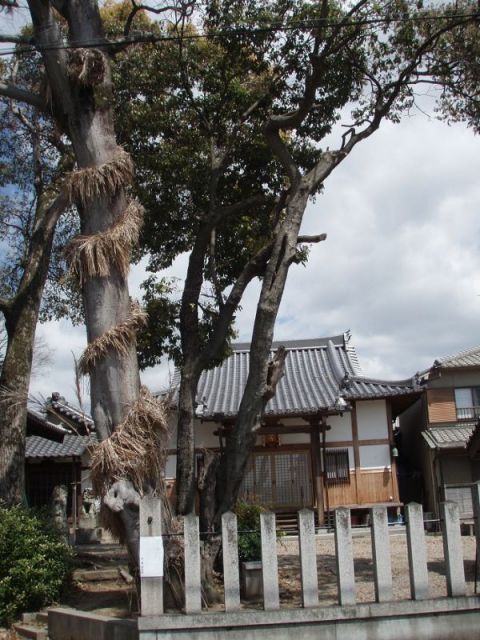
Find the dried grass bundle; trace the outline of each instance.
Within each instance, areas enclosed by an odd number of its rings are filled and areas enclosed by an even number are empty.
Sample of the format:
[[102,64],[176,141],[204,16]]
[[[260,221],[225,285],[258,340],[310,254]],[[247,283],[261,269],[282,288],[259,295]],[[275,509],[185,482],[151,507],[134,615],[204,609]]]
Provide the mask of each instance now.
[[108,194],[113,195],[121,188],[127,185],[132,181],[134,173],[134,167],[130,155],[119,146],[116,155],[112,161],[93,167],[89,167],[71,172],[65,179],[64,185],[70,204],[75,204],[77,201],[84,205],[93,199],[99,196]]
[[137,331],[147,323],[147,314],[135,301],[132,305],[129,317],[124,321],[113,327],[107,331],[101,336],[90,343],[83,353],[78,363],[78,369],[81,375],[88,375],[93,369],[99,359],[103,357],[111,350],[116,351],[122,355],[127,355],[132,344],[134,343]]
[[70,269],[79,279],[80,284],[84,283],[88,277],[107,277],[110,273],[111,267],[114,263],[124,278],[128,273],[130,265],[131,248],[138,243],[139,234],[143,221],[144,209],[138,201],[131,200],[126,210],[109,229],[90,236],[80,235],[72,240],[66,251],[67,258],[70,262]]
[[91,449],[91,478],[93,488],[96,494],[102,496],[114,482],[125,478],[131,481],[137,491],[142,494],[145,486],[158,484],[162,476],[166,457],[166,446],[168,435],[168,424],[165,404],[155,399],[145,387],[141,387],[139,397],[130,409],[123,423],[118,426],[111,436]]

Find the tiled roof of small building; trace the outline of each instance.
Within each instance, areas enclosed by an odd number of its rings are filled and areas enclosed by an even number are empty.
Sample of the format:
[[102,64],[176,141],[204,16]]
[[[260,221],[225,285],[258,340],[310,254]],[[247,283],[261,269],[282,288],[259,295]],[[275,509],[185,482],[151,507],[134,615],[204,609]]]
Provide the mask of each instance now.
[[57,442],[50,439],[39,436],[30,436],[26,438],[26,451],[25,456],[27,459],[36,458],[59,458],[75,456],[81,456],[87,448],[97,442],[96,434],[93,433],[87,436],[69,435],[65,435],[62,442]]
[[455,355],[446,357],[439,359],[434,362],[434,367],[449,368],[474,367],[480,366],[480,347],[478,346],[461,352]]
[[431,448],[435,449],[454,448],[466,448],[474,430],[476,422],[460,422],[458,423],[445,423],[428,429],[422,432],[423,437]]
[[58,393],[53,393],[51,397],[47,399],[47,406],[58,413],[83,426],[90,430],[94,429],[94,424],[92,418],[84,412],[70,404]]
[[[345,400],[382,398],[409,394],[419,391],[415,379],[392,382],[362,377],[356,352],[345,334],[334,337],[280,342],[274,343],[272,352],[281,345],[287,349],[288,354],[285,361],[285,374],[278,384],[275,396],[268,403],[265,411],[266,415],[292,416],[312,414],[322,411],[334,410],[336,401],[340,394]],[[202,373],[198,386],[197,401],[203,404],[203,418],[222,416],[228,417],[236,415],[247,379],[249,368],[249,343],[232,344],[233,352],[220,366]]]

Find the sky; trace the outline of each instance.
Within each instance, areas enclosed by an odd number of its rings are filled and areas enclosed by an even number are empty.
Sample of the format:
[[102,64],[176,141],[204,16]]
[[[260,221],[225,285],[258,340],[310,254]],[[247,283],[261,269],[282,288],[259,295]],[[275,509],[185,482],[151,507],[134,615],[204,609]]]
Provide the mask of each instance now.
[[[402,379],[426,368],[437,358],[479,345],[480,285],[480,138],[462,125],[449,126],[427,115],[434,110],[427,100],[422,111],[413,112],[399,124],[386,123],[369,139],[361,143],[327,180],[324,191],[307,209],[302,229],[305,234],[327,233],[327,241],[313,246],[306,267],[292,265],[276,325],[275,340],[282,340],[333,336],[350,329],[364,375],[386,379]],[[62,321],[40,325],[37,333],[50,349],[50,365],[33,376],[30,392],[35,397],[46,397],[57,390],[70,401],[75,401],[72,351],[79,356],[86,343],[85,330]],[[249,341],[251,334],[259,285],[255,283],[247,290],[237,324],[240,341]],[[143,373],[142,380],[154,391],[168,384],[171,368],[166,363]],[[137,297],[144,272],[141,264],[134,267],[130,275],[131,294]],[[172,275],[183,280],[186,267],[186,256],[180,256],[169,270],[160,275]]]

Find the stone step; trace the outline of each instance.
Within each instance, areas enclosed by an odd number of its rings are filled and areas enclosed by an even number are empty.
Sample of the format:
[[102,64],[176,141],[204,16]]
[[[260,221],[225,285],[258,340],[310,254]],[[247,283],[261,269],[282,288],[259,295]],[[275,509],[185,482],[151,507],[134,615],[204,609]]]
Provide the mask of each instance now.
[[41,611],[36,614],[36,622],[39,623],[43,624],[48,625],[48,612],[46,611]]
[[73,579],[77,581],[84,582],[110,581],[114,580],[118,580],[121,576],[120,571],[120,566],[115,568],[101,569],[93,569],[89,570],[85,569],[76,569],[73,573]]
[[39,626],[22,622],[13,625],[14,628],[18,636],[21,638],[33,640],[48,640],[48,632],[46,626]]

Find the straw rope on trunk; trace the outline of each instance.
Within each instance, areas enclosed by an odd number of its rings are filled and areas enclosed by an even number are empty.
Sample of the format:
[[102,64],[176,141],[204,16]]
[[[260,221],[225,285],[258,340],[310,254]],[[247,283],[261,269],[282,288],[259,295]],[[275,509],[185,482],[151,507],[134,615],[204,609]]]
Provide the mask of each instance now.
[[114,350],[123,355],[127,355],[133,342],[135,341],[137,331],[146,324],[147,319],[147,315],[137,302],[132,302],[130,314],[124,321],[114,326],[105,332],[99,337],[89,343],[79,360],[78,365],[78,369],[81,375],[87,375],[92,372],[97,363],[101,358],[105,357],[110,350]]
[[138,243],[140,229],[143,221],[143,208],[137,200],[130,200],[126,210],[114,223],[109,229],[92,235],[79,235],[71,241],[66,251],[67,257],[70,263],[70,270],[78,279],[81,285],[85,283],[88,278],[97,277],[108,277],[113,262],[123,277],[127,276],[129,270],[132,246]]
[[91,473],[92,487],[97,495],[103,495],[112,483],[127,477],[138,492],[143,495],[146,481],[157,483],[162,476],[166,453],[166,444],[168,436],[168,424],[165,405],[154,398],[146,387],[141,387],[138,398],[131,406],[124,420],[115,430],[110,437],[91,448]]
[[[142,494],[147,486],[159,490],[164,466],[167,438],[167,422],[165,405],[152,397],[146,388],[141,387],[137,398],[129,407],[122,423],[114,426],[113,433],[91,449],[91,473],[93,489],[97,495],[103,496],[116,481],[129,480],[137,492]],[[72,272],[76,274],[82,286],[91,278],[107,278],[115,266],[124,278],[128,273],[132,245],[137,244],[144,211],[138,202],[130,200],[124,212],[118,216],[111,226],[93,235],[80,235],[71,242],[66,252]],[[87,208],[94,198],[102,197],[112,199],[133,180],[133,164],[128,154],[119,148],[112,161],[95,167],[87,167],[71,173],[64,182],[70,201]],[[126,356],[134,348],[137,332],[146,322],[147,316],[138,303],[133,302],[127,317],[90,342],[79,360],[78,369],[82,375],[90,374],[111,351]],[[110,528],[114,530],[116,519],[111,513],[112,524]]]

